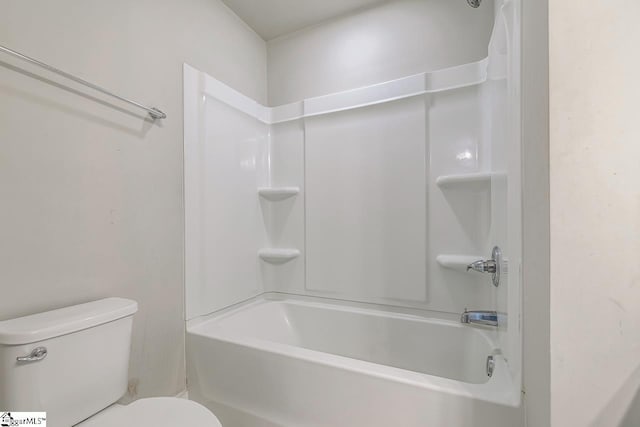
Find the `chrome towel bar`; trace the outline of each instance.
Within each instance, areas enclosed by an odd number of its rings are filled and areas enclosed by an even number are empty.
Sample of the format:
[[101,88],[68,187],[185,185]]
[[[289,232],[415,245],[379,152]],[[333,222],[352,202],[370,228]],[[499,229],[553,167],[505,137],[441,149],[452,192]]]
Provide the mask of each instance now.
[[35,65],[66,78],[95,90],[109,96],[130,104],[147,111],[153,119],[163,119],[167,117],[165,113],[156,108],[146,106],[111,92],[99,86],[49,65],[40,61],[0,45],[0,51]]

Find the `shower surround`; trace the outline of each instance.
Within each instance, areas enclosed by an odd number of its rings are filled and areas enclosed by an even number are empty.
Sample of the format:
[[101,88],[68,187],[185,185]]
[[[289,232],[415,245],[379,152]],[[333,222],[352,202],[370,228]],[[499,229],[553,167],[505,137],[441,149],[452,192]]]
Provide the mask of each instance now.
[[[519,2],[499,6],[486,59],[268,108],[190,65],[185,65],[185,158],[187,369],[190,396],[214,410],[225,424],[241,426],[389,425],[392,420],[406,427],[426,425],[514,427],[520,420],[521,364],[520,291],[521,235],[518,64]],[[493,286],[490,275],[466,271],[469,263],[490,257],[492,247],[500,246],[504,254],[500,286]],[[499,327],[461,325],[459,316],[466,308],[498,311]]]

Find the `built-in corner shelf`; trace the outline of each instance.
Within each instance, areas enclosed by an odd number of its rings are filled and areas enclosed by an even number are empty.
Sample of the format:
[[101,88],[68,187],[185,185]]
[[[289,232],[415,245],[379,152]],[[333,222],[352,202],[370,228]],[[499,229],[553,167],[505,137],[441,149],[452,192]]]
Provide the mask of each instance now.
[[492,178],[499,177],[506,177],[505,172],[482,172],[478,173],[457,174],[437,176],[436,183],[439,187],[444,189],[449,188],[465,188],[477,190],[490,189]]
[[280,201],[296,196],[300,191],[300,187],[264,187],[258,189],[258,194],[262,197],[268,200],[273,201]]
[[436,258],[437,263],[444,268],[459,271],[467,272],[467,266],[472,263],[479,260],[484,259],[481,255],[476,256],[470,255],[438,255]]
[[266,262],[274,264],[282,264],[292,260],[300,256],[300,251],[296,249],[286,249],[266,248],[259,250],[258,255],[260,258]]

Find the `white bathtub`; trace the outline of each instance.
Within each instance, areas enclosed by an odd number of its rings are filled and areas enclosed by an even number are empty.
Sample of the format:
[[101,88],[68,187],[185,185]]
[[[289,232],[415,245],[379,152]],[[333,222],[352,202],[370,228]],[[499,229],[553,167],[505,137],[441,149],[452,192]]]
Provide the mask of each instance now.
[[517,427],[522,425],[519,392],[512,382],[506,362],[499,354],[495,356],[496,367],[491,378],[486,375],[486,358],[496,352],[489,331],[462,325],[458,322],[312,300],[260,298],[222,313],[190,321],[187,330],[188,384],[190,397],[212,409],[226,427],[305,427],[309,426],[390,427]]

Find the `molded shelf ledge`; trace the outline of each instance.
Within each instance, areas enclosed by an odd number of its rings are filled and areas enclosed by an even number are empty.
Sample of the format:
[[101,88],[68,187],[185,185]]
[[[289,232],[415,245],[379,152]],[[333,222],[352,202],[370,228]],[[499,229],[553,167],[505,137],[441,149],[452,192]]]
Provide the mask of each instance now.
[[265,187],[263,188],[259,188],[258,191],[259,195],[264,198],[271,201],[279,201],[284,200],[299,194],[300,190],[299,187]]
[[266,262],[274,264],[282,264],[292,260],[296,258],[300,255],[300,251],[296,249],[282,249],[266,248],[268,249],[263,249],[258,252],[259,257]]
[[483,189],[489,189],[491,184],[491,179],[495,177],[506,177],[505,172],[483,172],[479,173],[457,174],[439,176],[436,180],[437,185],[442,188],[460,188]]
[[484,259],[481,255],[476,256],[470,255],[438,255],[436,258],[437,263],[444,268],[460,271],[467,272],[467,266],[472,263],[479,260]]

